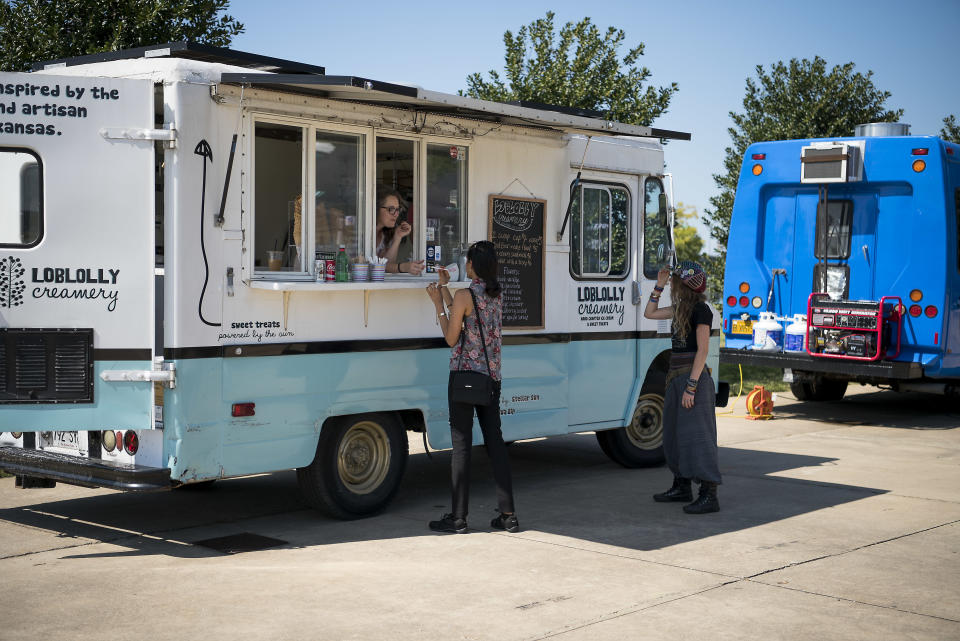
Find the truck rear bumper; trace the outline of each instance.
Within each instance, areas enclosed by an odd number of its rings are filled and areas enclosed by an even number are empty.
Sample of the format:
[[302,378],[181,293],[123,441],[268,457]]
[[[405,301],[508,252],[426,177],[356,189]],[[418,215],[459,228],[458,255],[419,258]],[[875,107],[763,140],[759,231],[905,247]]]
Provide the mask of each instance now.
[[816,358],[804,353],[784,353],[728,348],[720,348],[720,359],[722,363],[738,364],[791,369],[801,371],[818,372],[836,375],[853,380],[860,378],[881,379],[918,379],[923,377],[923,370],[918,362],[882,361],[871,362],[824,358]]
[[86,487],[103,487],[111,489],[129,491],[155,491],[171,489],[170,469],[114,463],[97,459],[84,458],[46,451],[13,447],[0,447],[0,469],[16,475],[43,478]]

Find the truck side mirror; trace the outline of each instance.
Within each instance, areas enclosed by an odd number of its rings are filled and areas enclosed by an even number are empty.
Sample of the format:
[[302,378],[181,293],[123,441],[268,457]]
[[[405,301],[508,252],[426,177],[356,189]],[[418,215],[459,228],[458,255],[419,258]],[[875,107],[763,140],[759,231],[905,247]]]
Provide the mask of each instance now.
[[665,193],[660,193],[658,200],[658,219],[660,224],[665,227],[668,225],[667,199]]

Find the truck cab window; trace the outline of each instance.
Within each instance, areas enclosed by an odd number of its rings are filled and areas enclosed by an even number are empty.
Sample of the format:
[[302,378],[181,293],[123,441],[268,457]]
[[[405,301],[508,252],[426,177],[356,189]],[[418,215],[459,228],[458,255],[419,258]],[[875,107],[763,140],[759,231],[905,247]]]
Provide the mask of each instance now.
[[24,150],[2,149],[0,153],[0,246],[17,247],[27,247],[35,245],[40,241],[42,234],[42,172],[39,158],[31,152]]
[[571,208],[571,271],[574,276],[585,278],[621,278],[626,275],[629,264],[629,221],[630,203],[628,190],[620,186],[584,182],[574,193]]
[[666,255],[672,248],[669,217],[664,215],[660,207],[661,197],[665,194],[662,181],[655,177],[648,177],[644,182],[644,208],[643,219],[644,223],[643,254],[644,259],[643,272],[645,277],[649,279],[656,279],[658,271],[666,263]]
[[304,131],[303,127],[257,121],[255,129],[254,172],[254,209],[255,213],[254,258],[256,272],[303,272],[303,217],[302,198],[304,179],[304,155],[303,151]]

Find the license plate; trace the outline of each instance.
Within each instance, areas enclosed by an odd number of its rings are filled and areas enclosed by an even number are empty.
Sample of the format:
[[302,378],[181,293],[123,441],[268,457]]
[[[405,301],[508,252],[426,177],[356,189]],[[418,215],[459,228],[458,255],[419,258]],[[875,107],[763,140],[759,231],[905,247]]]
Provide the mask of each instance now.
[[80,449],[78,432],[74,431],[67,432],[54,432],[52,442],[53,447],[77,451]]
[[732,325],[732,334],[752,334],[752,320],[733,320]]

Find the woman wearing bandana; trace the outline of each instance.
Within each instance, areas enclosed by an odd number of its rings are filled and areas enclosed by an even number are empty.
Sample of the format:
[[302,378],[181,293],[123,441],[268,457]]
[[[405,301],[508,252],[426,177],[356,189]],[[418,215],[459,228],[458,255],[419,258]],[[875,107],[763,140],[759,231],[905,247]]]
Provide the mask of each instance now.
[[[691,261],[683,261],[673,270],[664,269],[659,272],[657,284],[645,308],[644,317],[651,319],[672,319],[672,347],[669,371],[667,377],[663,417],[663,447],[667,464],[674,476],[673,484],[670,489],[653,497],[657,502],[685,502],[684,511],[689,514],[701,514],[719,511],[717,487],[722,481],[719,470],[715,408],[715,387],[706,363],[713,312],[705,301],[706,277],[702,266]],[[659,298],[669,280],[671,291],[671,306],[659,308]],[[693,501],[691,484],[695,479],[699,484],[699,496]]]

